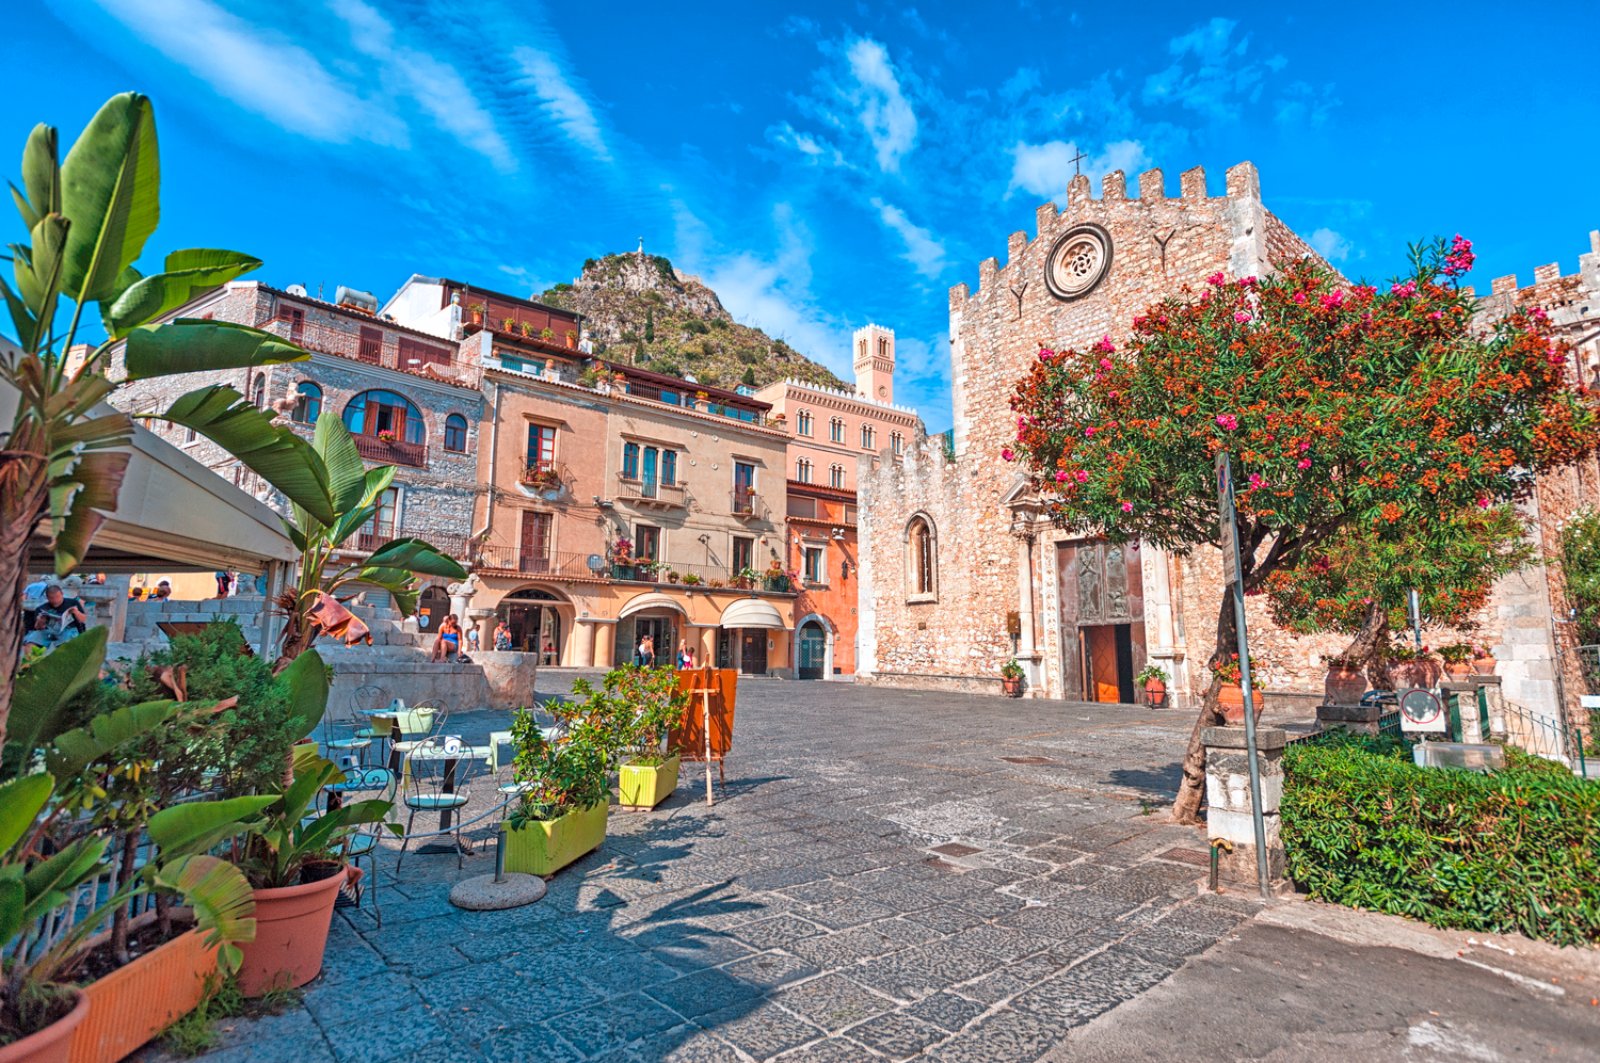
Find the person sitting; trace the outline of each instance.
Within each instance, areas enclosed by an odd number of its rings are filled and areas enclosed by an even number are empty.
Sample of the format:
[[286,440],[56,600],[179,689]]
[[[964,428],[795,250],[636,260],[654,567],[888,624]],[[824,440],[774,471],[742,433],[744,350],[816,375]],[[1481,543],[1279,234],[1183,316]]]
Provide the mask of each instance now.
[[153,595],[153,599],[163,601],[170,599],[172,594],[172,588],[170,582],[164,579],[159,582]]
[[450,662],[460,655],[461,641],[461,627],[455,615],[447,613],[441,625],[433,649],[431,661],[437,662],[441,661]]
[[81,600],[75,597],[70,598],[65,595],[60,585],[52,583],[45,588],[45,603],[36,610],[32,630],[25,635],[24,643],[49,648],[76,637],[86,631],[88,619]]

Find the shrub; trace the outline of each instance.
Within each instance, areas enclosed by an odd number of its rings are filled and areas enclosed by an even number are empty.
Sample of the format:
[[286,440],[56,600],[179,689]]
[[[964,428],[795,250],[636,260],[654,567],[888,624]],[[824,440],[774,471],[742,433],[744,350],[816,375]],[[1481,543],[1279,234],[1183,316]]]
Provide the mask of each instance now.
[[1293,746],[1286,752],[1282,826],[1290,876],[1314,898],[1420,919],[1435,926],[1489,932],[1515,932],[1565,945],[1600,942],[1600,785],[1580,780],[1559,766],[1508,750],[1507,769],[1487,775],[1451,769],[1421,769],[1411,763],[1405,744],[1392,738],[1338,737]]
[[1562,531],[1562,558],[1566,589],[1573,608],[1579,642],[1585,644],[1600,643],[1600,510],[1591,509],[1575,514]]

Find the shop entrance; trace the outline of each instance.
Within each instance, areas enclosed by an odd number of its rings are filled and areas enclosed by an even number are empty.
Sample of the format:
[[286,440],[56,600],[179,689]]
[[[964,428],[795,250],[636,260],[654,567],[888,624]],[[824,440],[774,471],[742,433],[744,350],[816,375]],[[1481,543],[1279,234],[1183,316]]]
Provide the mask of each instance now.
[[802,625],[798,633],[797,678],[803,680],[819,680],[824,678],[826,666],[827,646],[827,637],[825,629],[817,621],[811,620]]
[[498,619],[504,621],[510,630],[513,650],[538,654],[540,665],[559,665],[561,649],[561,619],[555,604],[560,600],[552,593],[534,588],[515,591],[503,599],[496,610]]

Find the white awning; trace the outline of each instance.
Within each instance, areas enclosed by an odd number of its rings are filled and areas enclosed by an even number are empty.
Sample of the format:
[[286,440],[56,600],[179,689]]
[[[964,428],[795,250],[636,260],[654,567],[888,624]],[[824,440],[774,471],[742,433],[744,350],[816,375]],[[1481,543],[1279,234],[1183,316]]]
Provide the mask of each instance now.
[[787,630],[788,626],[784,622],[780,612],[769,602],[756,598],[742,598],[734,601],[725,608],[721,617],[721,627],[726,628],[753,628],[777,630]]
[[623,606],[618,615],[619,619],[650,609],[664,609],[686,615],[686,611],[681,603],[670,596],[659,592],[651,592],[638,595]]

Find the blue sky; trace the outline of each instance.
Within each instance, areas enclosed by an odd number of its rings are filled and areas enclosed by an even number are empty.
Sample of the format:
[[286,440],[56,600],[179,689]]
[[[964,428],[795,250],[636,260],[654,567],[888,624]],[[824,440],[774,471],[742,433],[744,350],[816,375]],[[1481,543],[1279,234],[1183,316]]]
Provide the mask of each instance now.
[[1593,43],[1600,31],[1600,4],[1541,4],[1537,18],[1508,17],[1500,6],[1459,4],[1443,19],[1425,5],[1241,6],[1059,6],[1036,2],[882,5],[444,3],[421,0],[27,0],[9,19],[12,81],[0,104],[0,130],[17,154],[31,124],[46,119],[70,141],[106,95],[134,88],[155,98],[163,152],[163,223],[155,249],[222,245],[259,255],[269,284],[348,285],[386,295],[414,271],[526,293],[574,276],[585,257],[645,245],[713,284],[733,313],[847,375],[849,331],[873,319],[900,335],[899,400],[919,405],[932,431],[948,426],[947,291],[1033,221],[1036,204],[1063,194],[1076,149],[1091,173],[1163,167],[1174,195],[1179,171],[1203,163],[1218,193],[1224,168],[1244,158],[1259,165],[1267,204],[1351,275],[1383,276],[1402,267],[1407,240],[1461,231],[1477,243],[1476,284],[1555,260],[1569,273],[1600,222],[1600,147],[1592,137]]

